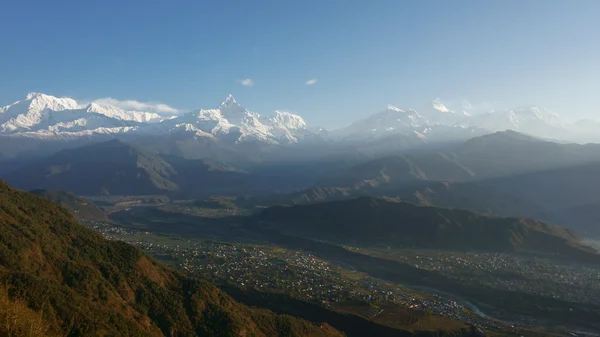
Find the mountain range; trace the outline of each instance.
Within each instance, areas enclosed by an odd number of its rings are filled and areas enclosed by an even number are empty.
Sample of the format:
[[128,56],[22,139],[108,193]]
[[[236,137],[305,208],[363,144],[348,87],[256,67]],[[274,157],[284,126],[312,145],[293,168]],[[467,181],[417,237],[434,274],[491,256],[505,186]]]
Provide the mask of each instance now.
[[255,205],[297,204],[330,201],[368,195],[397,198],[418,204],[471,210],[486,215],[531,217],[574,228],[580,233],[598,233],[593,207],[600,203],[594,192],[600,157],[600,145],[571,143],[547,139],[565,139],[575,130],[593,130],[595,124],[590,122],[571,124],[562,121],[558,115],[538,107],[483,114],[471,114],[467,111],[452,111],[437,100],[419,111],[389,106],[385,110],[337,130],[328,131],[310,126],[298,115],[277,111],[272,116],[264,116],[244,108],[230,95],[214,109],[201,109],[178,115],[160,115],[151,112],[128,111],[102,103],[80,104],[72,99],[32,93],[22,100],[0,109],[0,176],[23,190],[46,189],[67,191],[79,195],[168,195],[175,198],[192,199],[211,195],[252,196]]
[[[566,124],[555,114],[537,107],[484,114],[452,111],[436,100],[420,111],[392,107],[334,131],[309,126],[299,115],[278,111],[268,117],[241,107],[231,95],[214,109],[201,109],[178,115],[162,115],[151,112],[125,110],[102,103],[80,104],[74,100],[35,93],[0,110],[0,177],[30,195],[0,182],[0,305],[22,305],[28,316],[40,314],[48,334],[111,335],[124,331],[126,335],[248,335],[337,336],[362,317],[349,316],[316,324],[297,318],[246,307],[207,282],[190,279],[159,264],[135,248],[120,242],[109,242],[75,221],[120,221],[118,216],[109,218],[91,202],[78,196],[97,196],[117,200],[124,196],[157,196],[174,202],[120,211],[121,216],[147,209],[152,215],[175,217],[178,224],[196,226],[202,217],[176,212],[228,215],[205,224],[232,223],[221,228],[307,249],[321,242],[324,247],[345,244],[374,248],[408,248],[535,255],[597,265],[600,255],[578,237],[600,235],[598,224],[600,145],[563,142],[584,127],[593,134],[593,123]],[[298,311],[283,311],[315,322],[314,316]],[[413,335],[399,330],[389,335]],[[297,302],[285,306],[298,309]]]
[[506,131],[474,138],[444,151],[433,151],[383,157],[347,166],[322,177],[311,187],[289,193],[283,193],[251,199],[254,204],[262,206],[307,204],[350,199],[362,196],[374,196],[394,198],[419,205],[469,210],[483,215],[502,216],[514,216],[539,219],[571,228],[584,235],[599,235],[600,231],[594,206],[600,204],[597,194],[600,170],[600,145],[561,144],[542,140],[510,131]]
[[374,147],[376,151],[386,139],[397,142],[399,135],[409,147],[451,141],[461,141],[488,133],[511,130],[544,138],[577,141],[592,140],[594,134],[599,134],[590,122],[567,123],[554,113],[536,106],[481,114],[471,114],[465,111],[454,112],[436,100],[420,111],[390,106],[380,112],[354,122],[343,128],[329,131],[308,125],[300,115],[276,110],[272,115],[263,115],[249,110],[238,104],[233,96],[229,94],[215,109],[200,109],[177,115],[140,111],[127,111],[103,101],[82,104],[70,98],[61,98],[39,93],[29,93],[21,100],[0,108],[0,135],[49,141],[68,140],[91,137],[135,135],[139,136],[176,135],[229,145],[244,143],[258,143],[267,147],[303,143],[326,142],[344,145],[359,144],[367,149]]
[[0,134],[28,137],[52,139],[71,138],[94,135],[111,134],[115,135],[129,133],[162,133],[185,132],[199,137],[218,138],[229,138],[234,141],[259,141],[273,144],[295,142],[307,132],[307,125],[300,116],[285,112],[277,111],[271,116],[264,116],[246,109],[239,105],[230,94],[216,109],[202,109],[175,116],[142,111],[127,111],[115,106],[93,102],[83,106],[71,98],[60,98],[40,93],[30,93],[22,100],[0,108]]
[[116,139],[109,141],[94,143],[75,148],[62,150],[48,157],[37,160],[2,175],[3,179],[15,186],[24,190],[60,190],[82,195],[126,195],[130,196],[151,195],[174,195],[180,198],[191,198],[215,194],[222,195],[267,194],[280,189],[290,190],[303,185],[309,172],[300,168],[261,168],[250,172],[211,159],[191,159],[170,155],[159,155],[143,147]]
[[600,144],[562,144],[543,140],[511,131],[504,131],[473,138],[453,146],[448,146],[440,151],[422,151],[391,156],[384,156],[358,163],[324,178],[317,184],[318,186],[362,188],[366,186],[377,186],[384,185],[391,186],[422,181],[472,181],[579,165],[600,161]]
[[136,192],[131,194],[153,194],[176,189],[176,184],[169,179],[175,172],[171,165],[160,158],[128,145],[118,140],[99,143],[74,149],[63,150],[41,161],[22,168],[4,177],[12,183],[26,190],[43,189],[49,189],[69,191],[82,195],[117,194]]
[[[405,197],[399,190],[409,191],[426,186],[430,182],[446,182],[451,183],[466,182],[497,190],[511,186],[528,186],[541,179],[524,177],[519,184],[502,183],[502,179],[517,179],[520,174],[542,177],[544,171],[557,170],[556,182],[550,185],[556,186],[561,177],[578,167],[600,162],[600,145],[561,144],[542,140],[512,131],[505,131],[473,138],[438,151],[425,151],[380,157],[372,160],[314,161],[302,164],[276,165],[267,163],[249,168],[242,168],[211,159],[189,159],[182,156],[160,154],[145,147],[116,139],[64,150],[1,175],[5,180],[24,190],[42,189],[65,190],[81,195],[94,195],[107,194],[122,195],[177,194],[181,197],[198,197],[211,194],[232,195],[258,195],[281,193],[270,199],[286,203],[301,199],[319,201],[320,196],[330,198],[329,193],[351,196],[372,194]],[[512,195],[529,196],[537,191],[537,187],[519,192],[513,191]],[[589,193],[584,193],[582,198],[573,198],[574,203],[564,202],[570,206],[580,206]],[[590,168],[581,177],[593,177],[594,168]],[[570,178],[564,184],[576,181]],[[582,184],[580,192],[586,190]]]

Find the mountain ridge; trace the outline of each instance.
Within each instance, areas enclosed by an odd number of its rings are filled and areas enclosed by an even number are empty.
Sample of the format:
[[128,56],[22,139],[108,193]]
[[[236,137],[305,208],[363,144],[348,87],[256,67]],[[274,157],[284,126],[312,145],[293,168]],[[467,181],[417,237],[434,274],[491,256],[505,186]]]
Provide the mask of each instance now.
[[[277,110],[271,115],[261,115],[240,106],[230,93],[215,109],[199,109],[175,116],[143,111],[126,111],[105,101],[80,104],[71,98],[60,98],[40,93],[30,93],[24,99],[0,108],[0,133],[45,139],[89,136],[103,134],[117,134],[159,132],[164,134],[182,129],[198,137],[215,137],[232,132],[236,134],[235,141],[260,141],[274,146],[300,142],[307,137],[311,139],[318,133],[298,115]],[[582,141],[591,137],[590,123],[569,123],[562,121],[557,114],[536,106],[479,114],[471,114],[465,111],[455,112],[436,100],[423,110],[405,109],[391,105],[385,110],[356,121],[348,126],[329,132],[326,138],[333,141],[361,141],[377,139],[394,134],[401,134],[414,137],[414,141],[436,142],[446,140],[464,140],[474,136],[497,131],[512,130],[547,138],[555,137]],[[48,114],[56,116],[62,122],[48,123]],[[73,111],[70,118],[66,118],[66,111]],[[100,122],[97,116],[102,116],[106,119]],[[586,134],[578,138],[577,134]],[[89,120],[95,116],[96,121]]]
[[1,176],[16,187],[25,190],[41,189],[66,191],[79,195],[125,195],[129,196],[152,195],[173,195],[185,198],[206,196],[212,194],[265,193],[276,188],[279,183],[288,184],[280,179],[269,178],[260,172],[251,172],[211,159],[191,159],[176,155],[162,154],[146,147],[116,139],[94,143],[71,149],[66,149],[40,160],[35,160],[19,168],[11,170]]
[[33,163],[7,174],[4,178],[8,181],[25,190],[44,189],[62,190],[82,195],[119,194],[137,191],[133,194],[153,194],[179,189],[169,178],[176,173],[172,166],[158,157],[127,143],[115,139],[107,142],[97,143],[78,148],[61,151],[41,161]]
[[557,254],[587,261],[600,261],[600,256],[594,250],[581,243],[575,234],[563,228],[531,219],[491,217],[476,214],[468,211],[417,205],[392,199],[363,196],[354,199],[295,206],[276,206],[265,209],[255,217],[259,226],[303,236],[346,243],[358,242],[362,245],[384,246],[389,245],[397,247],[412,245],[421,248],[448,250],[475,250],[493,252],[535,251],[546,254]]
[[356,187],[362,185],[390,185],[422,181],[446,181],[450,182],[475,181],[512,175],[586,164],[600,160],[600,144],[561,144],[547,141],[512,131],[504,131],[472,138],[456,146],[437,151],[425,151],[377,158],[357,164],[324,179],[319,186],[334,187]]
[[146,111],[127,111],[106,102],[93,102],[83,106],[70,98],[60,98],[40,93],[30,93],[23,99],[0,109],[0,133],[44,139],[78,137],[104,134],[149,133],[153,132],[168,133],[178,130],[184,130],[197,136],[208,137],[217,137],[232,131],[239,134],[236,141],[255,140],[262,141],[272,144],[298,142],[305,135],[310,134],[305,121],[300,116],[287,112],[277,111],[271,116],[262,116],[246,109],[239,105],[231,94],[215,109],[206,109],[194,110],[179,116],[168,116]]

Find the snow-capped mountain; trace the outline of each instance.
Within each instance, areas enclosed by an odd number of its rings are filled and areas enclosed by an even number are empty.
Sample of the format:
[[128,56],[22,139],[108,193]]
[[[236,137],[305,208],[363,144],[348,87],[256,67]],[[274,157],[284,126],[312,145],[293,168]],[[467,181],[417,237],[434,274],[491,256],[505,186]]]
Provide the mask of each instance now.
[[215,109],[199,109],[177,116],[167,116],[145,111],[128,111],[105,102],[94,102],[83,105],[70,98],[60,98],[40,93],[30,93],[24,99],[0,108],[0,134],[45,139],[70,139],[84,136],[103,135],[157,135],[176,134],[185,136],[201,137],[229,144],[256,142],[269,145],[282,145],[314,140],[357,144],[369,142],[385,142],[385,138],[401,136],[412,141],[416,144],[425,143],[462,140],[497,131],[511,130],[540,137],[576,141],[600,141],[597,124],[583,122],[576,125],[565,123],[558,115],[540,107],[532,107],[480,114],[471,114],[467,111],[453,111],[437,99],[421,109],[403,109],[390,105],[384,110],[337,130],[329,131],[310,127],[300,115],[276,110],[272,115],[263,115],[249,110],[238,104],[233,95],[228,95]]
[[60,98],[40,93],[30,93],[22,100],[4,107],[0,108],[0,134],[8,134],[40,138],[48,138],[57,137],[66,138],[97,134],[115,134],[132,131],[142,123],[158,122],[166,118],[155,113],[139,111],[126,111],[117,107],[93,103],[83,106],[71,98]]
[[511,130],[519,132],[547,138],[557,138],[569,137],[569,133],[575,131],[572,125],[570,125],[561,120],[559,115],[548,110],[535,106],[532,107],[515,109],[502,112],[492,112],[470,116],[470,117],[463,120],[463,125],[480,127],[490,131],[498,131]]
[[31,130],[41,123],[46,120],[50,112],[55,111],[73,110],[80,108],[75,100],[68,98],[59,98],[39,93],[31,93],[26,96],[24,100],[16,102],[7,106],[0,108],[0,132],[6,133],[11,132],[27,131]]
[[[471,114],[467,111],[453,111],[437,100],[435,100],[428,106],[418,111],[411,109],[401,109],[390,105],[386,110],[355,122],[347,127],[329,132],[334,139],[345,141],[362,141],[378,139],[393,135],[401,134],[414,137],[418,137],[428,142],[453,141],[464,139],[498,131],[511,130],[544,138],[580,141],[583,128],[562,121],[559,115],[548,110],[536,106],[532,107],[480,114]],[[587,127],[587,134],[593,133]],[[592,129],[600,131],[597,127]],[[600,140],[598,136],[596,141]]]
[[70,138],[100,134],[120,134],[124,133],[157,134],[175,132],[192,133],[197,136],[231,140],[235,142],[257,141],[269,144],[280,144],[295,143],[311,133],[302,117],[288,112],[277,111],[271,116],[264,116],[248,110],[237,103],[231,94],[216,109],[202,109],[190,112],[180,116],[163,116],[156,113],[140,111],[127,111],[115,106],[93,102],[84,106],[69,98],[60,98],[39,93],[30,93],[22,100],[0,109],[0,134],[8,134],[36,138]]
[[455,111],[450,109],[438,100],[434,100],[431,104],[420,113],[432,123],[448,125],[463,125],[463,121],[469,118],[472,115],[466,111]]
[[288,143],[297,143],[299,139],[313,133],[308,130],[307,125],[303,118],[295,114],[287,112],[275,111],[275,116],[266,116],[261,118],[261,123],[267,126],[269,130],[269,132],[281,142]]
[[181,130],[195,132],[199,136],[208,136],[217,138],[226,137],[237,142],[256,141],[274,144],[297,143],[308,132],[306,123],[302,117],[291,113],[276,111],[274,116],[262,116],[256,112],[252,112],[238,104],[233,96],[229,95],[216,109],[202,109],[190,112],[182,116],[162,123],[167,126],[170,132]]
[[404,110],[394,106],[390,105],[385,110],[353,123],[347,127],[337,130],[331,132],[331,138],[346,141],[360,141],[383,138],[395,134],[408,134],[423,131],[430,125],[429,121],[414,110]]
[[388,104],[387,109],[361,120],[355,122],[349,126],[329,133],[332,139],[348,143],[363,143],[376,141],[380,144],[383,139],[393,139],[397,136],[403,136],[404,141],[409,140],[415,145],[436,142],[464,140],[483,134],[487,131],[477,127],[467,126],[460,123],[468,115],[453,112],[441,105],[434,106],[430,109],[424,109],[422,113],[412,109],[402,109]]
[[125,121],[132,121],[140,123],[153,122],[159,122],[167,117],[160,115],[156,113],[139,111],[128,111],[114,106],[92,102],[84,108],[88,112],[92,112],[104,115],[113,118]]

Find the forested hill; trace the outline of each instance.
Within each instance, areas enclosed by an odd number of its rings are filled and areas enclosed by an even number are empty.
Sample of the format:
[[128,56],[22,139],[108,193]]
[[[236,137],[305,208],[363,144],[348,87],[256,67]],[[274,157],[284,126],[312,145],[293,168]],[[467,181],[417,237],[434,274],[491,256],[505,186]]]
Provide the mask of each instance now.
[[66,209],[43,198],[14,189],[0,180],[0,305],[0,319],[11,319],[11,324],[0,323],[0,336],[30,334],[33,330],[37,335],[76,336],[272,336],[339,336],[338,332],[326,324],[315,325],[307,321],[284,315],[276,315],[268,311],[250,308],[237,302],[211,284],[204,281],[193,280],[162,266],[135,247],[122,242],[107,241],[99,234],[80,225]]
[[600,256],[593,249],[583,245],[574,233],[560,227],[531,219],[515,218],[489,217],[467,211],[417,205],[392,199],[361,197],[354,199],[288,207],[278,206],[265,209],[255,219],[260,225],[295,234],[320,239],[359,243],[363,245],[385,245],[466,251],[471,250],[498,252],[523,251],[532,251],[546,254],[561,255],[595,261],[600,261]]

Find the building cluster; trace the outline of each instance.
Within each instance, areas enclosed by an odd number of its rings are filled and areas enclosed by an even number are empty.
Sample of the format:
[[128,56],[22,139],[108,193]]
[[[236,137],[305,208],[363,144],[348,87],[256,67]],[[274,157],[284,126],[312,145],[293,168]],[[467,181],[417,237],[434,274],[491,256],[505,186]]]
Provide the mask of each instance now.
[[445,276],[463,283],[486,286],[495,289],[526,293],[578,303],[600,304],[600,266],[577,264],[572,262],[561,264],[556,261],[539,257],[526,257],[521,255],[498,253],[462,253],[454,252],[450,253],[439,251],[385,250],[368,253],[408,263],[418,268],[439,272]]
[[255,245],[244,243],[228,243],[208,241],[176,239],[170,242],[166,240],[156,241],[151,233],[120,227],[112,224],[94,223],[89,226],[99,231],[108,239],[125,241],[138,246],[158,259],[172,261],[180,269],[192,275],[208,279],[218,284],[230,284],[239,287],[286,294],[296,298],[317,303],[326,306],[334,306],[341,303],[361,303],[374,306],[373,315],[381,314],[376,304],[394,303],[407,308],[440,315],[472,324],[482,328],[493,328],[497,326],[496,322],[476,315],[463,305],[453,300],[435,294],[431,295],[393,286],[388,283],[355,272],[345,267],[319,259],[308,251],[293,251],[269,245]]
[[[465,302],[444,294],[400,287],[355,271],[351,266],[323,260],[306,251],[294,251],[275,246],[244,243],[229,243],[161,236],[108,223],[90,222],[89,226],[100,232],[108,239],[125,241],[138,246],[158,259],[169,262],[189,274],[208,279],[218,284],[229,284],[238,287],[285,294],[300,299],[332,307],[348,303],[361,303],[372,307],[372,316],[380,315],[386,303],[442,316],[472,324],[482,329],[494,329],[507,324],[489,318]],[[483,283],[497,289],[525,292],[578,302],[599,303],[600,270],[592,266],[578,265],[562,265],[539,258],[525,258],[508,254],[452,253],[438,251],[406,250],[363,251],[359,249],[347,247],[352,250],[398,260],[420,268],[439,272],[448,277],[466,283],[470,282]],[[524,317],[519,324],[530,325]]]

